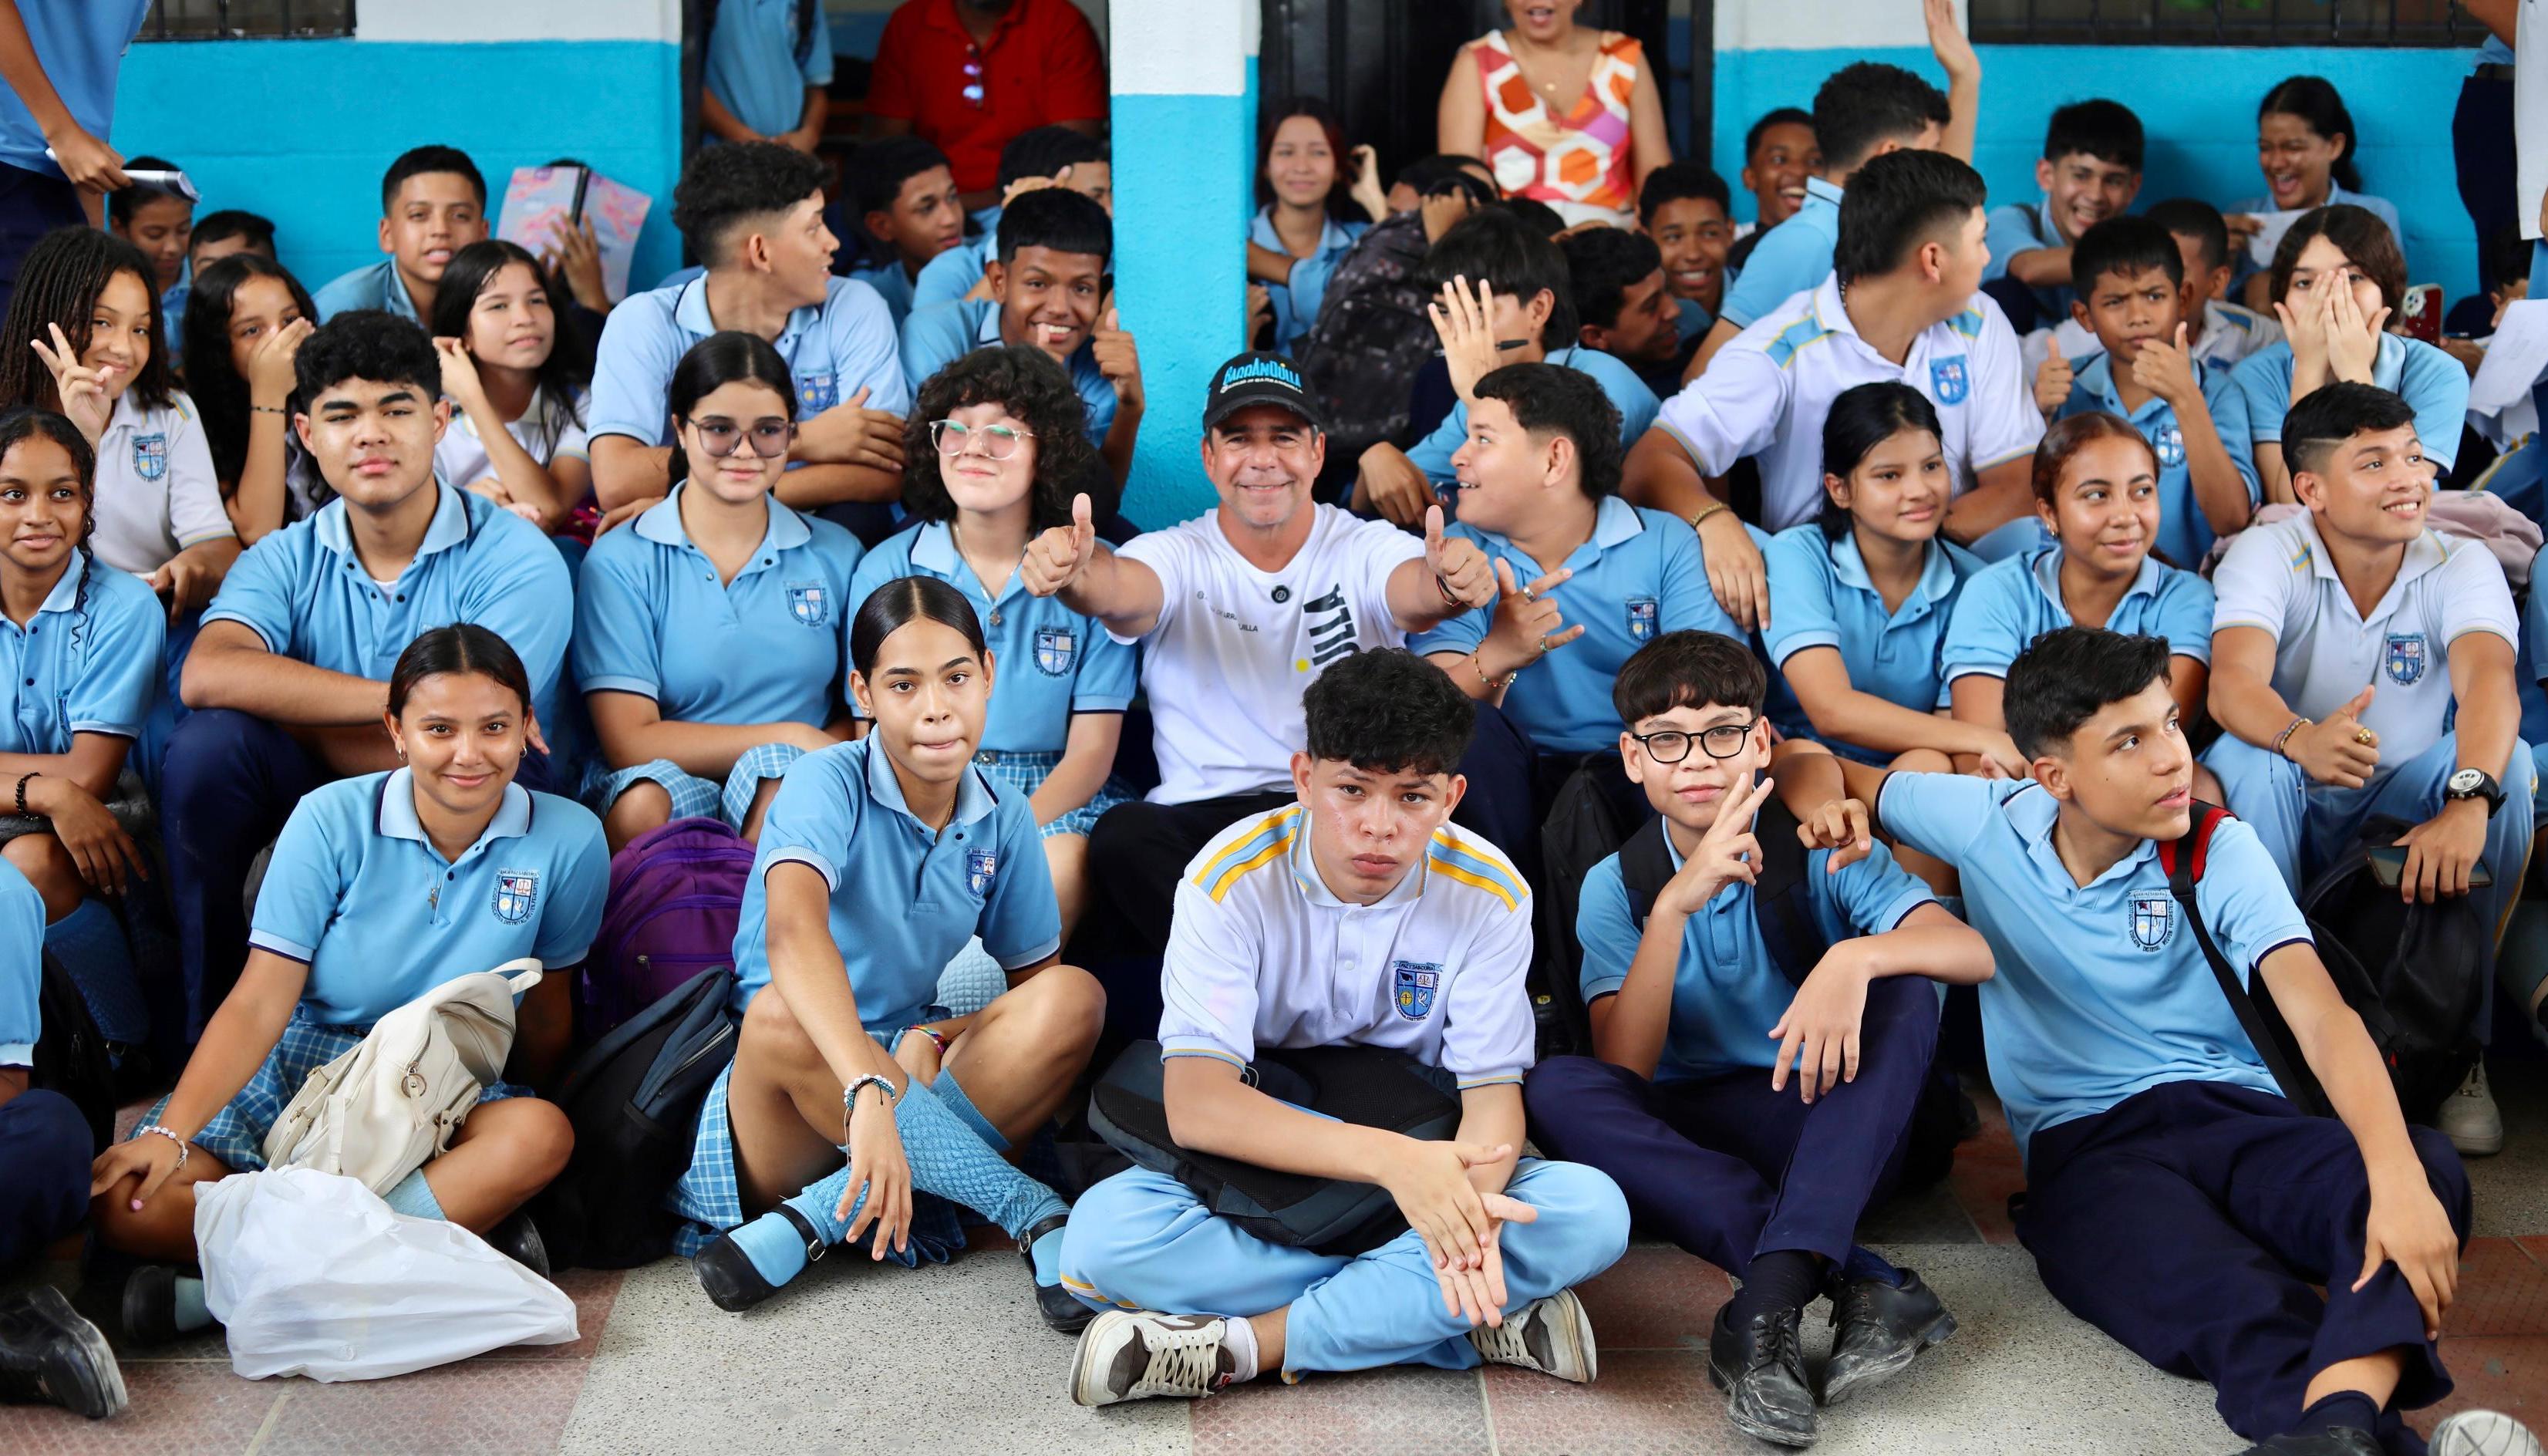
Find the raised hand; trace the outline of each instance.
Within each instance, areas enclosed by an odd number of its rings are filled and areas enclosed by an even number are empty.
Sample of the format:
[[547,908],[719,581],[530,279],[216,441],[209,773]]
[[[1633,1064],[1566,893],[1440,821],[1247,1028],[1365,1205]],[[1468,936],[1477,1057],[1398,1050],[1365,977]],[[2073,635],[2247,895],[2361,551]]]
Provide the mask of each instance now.
[[1953,0],[1923,0],[1923,18],[1932,52],[1951,79],[1978,71],[1980,67],[1978,56],[1963,29],[1957,22]]
[[1049,528],[1031,541],[1019,567],[1020,583],[1035,596],[1051,596],[1073,585],[1095,552],[1095,536],[1089,496],[1080,493],[1073,498],[1071,525]]
[[[1586,632],[1583,624],[1564,628],[1562,613],[1548,594],[1572,577],[1572,569],[1561,568],[1540,577],[1525,587],[1517,584],[1508,560],[1499,557],[1494,562],[1495,578],[1500,591],[1490,631],[1479,648],[1482,676],[1499,680],[1535,663],[1548,652],[1572,643]],[[1496,659],[1494,668],[1483,666],[1489,657]]]
[[251,403],[272,410],[286,409],[297,384],[295,369],[298,349],[316,328],[307,318],[297,318],[268,331],[251,346],[245,376],[250,389]]
[[465,410],[485,403],[482,380],[463,340],[456,337],[441,336],[433,338],[432,343],[440,362],[441,392]]
[[2073,389],[2074,373],[2068,359],[2056,348],[2048,355],[2038,369],[2033,388],[2034,401],[2040,412],[2049,419],[2067,403]]
[[1436,503],[1425,512],[1425,564],[1446,602],[1460,609],[1493,605],[1499,597],[1497,581],[1485,553],[1466,538],[1447,538],[1442,508]]
[[1142,379],[1134,335],[1121,327],[1118,310],[1110,305],[1104,312],[1091,338],[1093,357],[1102,374],[1113,387],[1120,408],[1138,410],[1143,405]]
[[2295,383],[2305,377],[2322,379],[2328,367],[2331,298],[2329,292],[2321,291],[2314,296],[2302,298],[2295,302],[2290,296],[2274,302],[2274,311],[2293,349]]
[[1444,284],[1427,310],[1441,345],[1453,388],[1461,401],[1474,405],[1477,382],[1500,365],[1500,353],[1494,333],[1492,284],[1481,279],[1473,294],[1465,277],[1456,277]]
[[2360,788],[2379,766],[2378,734],[2362,726],[2358,715],[2368,707],[2376,692],[2376,684],[2365,687],[2339,710],[2320,722],[2304,725],[2291,734],[2283,752],[2316,781],[2350,788]]
[[1774,787],[1774,780],[1765,775],[1751,783],[1730,785],[1719,798],[1716,817],[1693,851],[1656,898],[1657,908],[1684,916],[1695,914],[1729,883],[1757,884],[1761,853],[1753,828],[1757,809]]
[[46,322],[51,341],[49,349],[42,339],[29,341],[53,376],[61,411],[74,422],[93,448],[101,438],[114,409],[108,390],[114,370],[111,364],[92,369],[82,364],[58,323]]
[[2131,369],[2136,382],[2175,409],[2184,410],[2201,395],[2200,379],[2188,345],[2189,331],[2186,323],[2180,322],[2175,329],[2173,344],[2160,340],[2147,340],[2140,345]]
[[1382,184],[1375,148],[1368,144],[1353,147],[1354,178],[1348,194],[1368,215],[1373,223],[1384,221],[1388,216],[1387,194]]
[[1871,851],[1871,819],[1866,805],[1854,797],[1830,800],[1808,814],[1800,817],[1796,832],[1800,845],[1809,851],[1827,849],[1826,872],[1835,874],[1849,864],[1867,858]]
[[2372,383],[2381,334],[2392,312],[2384,305],[2366,318],[2346,279],[2327,280],[2328,296],[2325,344],[2328,373],[2335,378],[2358,383]]

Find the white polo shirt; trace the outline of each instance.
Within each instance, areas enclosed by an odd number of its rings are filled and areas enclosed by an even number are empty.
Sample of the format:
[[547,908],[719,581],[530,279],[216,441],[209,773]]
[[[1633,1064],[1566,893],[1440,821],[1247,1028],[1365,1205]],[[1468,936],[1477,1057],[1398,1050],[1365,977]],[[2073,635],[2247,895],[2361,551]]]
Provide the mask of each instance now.
[[[506,432],[544,468],[560,458],[589,459],[588,431],[576,418],[576,409],[554,408],[541,390],[535,389],[522,414],[506,426]],[[455,407],[449,426],[435,449],[435,468],[441,479],[464,490],[496,475],[487,446],[472,417]],[[575,405],[590,413],[589,395],[580,395]]]
[[2379,736],[2381,764],[2394,767],[2419,755],[2441,737],[2455,702],[2448,668],[2449,646],[2465,633],[2484,630],[2518,646],[2518,619],[2502,567],[2483,546],[2426,529],[2408,547],[2398,577],[2368,617],[2357,611],[2323,545],[2311,512],[2249,528],[2237,536],[2214,574],[2215,631],[2243,625],[2265,629],[2277,642],[2273,685],[2296,713],[2322,719],[2371,683],[2378,689],[2360,721]]
[[1152,712],[1160,784],[1147,795],[1152,802],[1177,803],[1267,790],[1289,783],[1291,756],[1307,744],[1302,692],[1325,666],[1358,650],[1403,646],[1405,637],[1387,605],[1388,579],[1399,563],[1423,556],[1422,540],[1384,521],[1364,521],[1334,506],[1320,504],[1309,536],[1293,559],[1277,573],[1260,572],[1229,543],[1216,510],[1174,527],[1136,536],[1119,554],[1151,568],[1162,585],[1162,607],[1142,654],[1142,682]]
[[184,392],[175,392],[166,406],[144,410],[130,391],[118,400],[98,445],[95,490],[98,520],[91,546],[100,560],[117,569],[146,577],[183,549],[203,542],[236,534],[224,506],[198,410]]
[[1523,980],[1532,955],[1531,902],[1518,873],[1493,845],[1451,824],[1434,831],[1420,860],[1390,894],[1369,907],[1341,900],[1328,889],[1312,863],[1308,811],[1298,804],[1230,826],[1194,858],[1179,884],[1163,972],[1162,1055],[1205,1055],[1247,1066],[1260,1047],[1297,1048],[1353,1045],[1391,1047],[1453,1073],[1462,1088],[1519,1081],[1533,1061],[1534,1018]]
[[1812,290],[1795,294],[1729,343],[1697,380],[1664,403],[1656,423],[1678,440],[1703,475],[1722,476],[1740,459],[1757,455],[1763,479],[1763,526],[1774,533],[1817,514],[1822,500],[1822,426],[1834,399],[1857,384],[1891,381],[1911,384],[1936,405],[1945,431],[1944,450],[1959,491],[1970,488],[1979,470],[2031,453],[2045,430],[2020,362],[2019,340],[1996,305],[1977,292],[1956,316],[1921,331],[1898,368],[1863,340],[1843,308],[1836,275]]

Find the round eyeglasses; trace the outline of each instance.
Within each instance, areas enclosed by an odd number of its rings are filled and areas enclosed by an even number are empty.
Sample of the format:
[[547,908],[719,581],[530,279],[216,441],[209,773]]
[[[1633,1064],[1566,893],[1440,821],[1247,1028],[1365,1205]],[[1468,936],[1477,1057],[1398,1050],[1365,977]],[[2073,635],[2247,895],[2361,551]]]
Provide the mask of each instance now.
[[1020,426],[1001,424],[973,427],[950,418],[942,418],[931,422],[930,428],[933,441],[940,454],[954,456],[965,453],[973,441],[980,440],[983,453],[992,461],[1005,461],[1015,456],[1023,440],[1032,437],[1033,431]]
[[712,458],[730,457],[748,438],[752,453],[763,459],[776,459],[785,456],[796,433],[796,425],[791,421],[775,418],[763,418],[746,427],[721,417],[688,420],[698,436],[701,446]]
[[1678,730],[1666,730],[1648,734],[1630,734],[1650,759],[1661,764],[1677,764],[1687,758],[1693,741],[1697,742],[1710,759],[1725,760],[1738,755],[1761,719],[1757,716],[1746,723],[1715,725],[1695,735]]

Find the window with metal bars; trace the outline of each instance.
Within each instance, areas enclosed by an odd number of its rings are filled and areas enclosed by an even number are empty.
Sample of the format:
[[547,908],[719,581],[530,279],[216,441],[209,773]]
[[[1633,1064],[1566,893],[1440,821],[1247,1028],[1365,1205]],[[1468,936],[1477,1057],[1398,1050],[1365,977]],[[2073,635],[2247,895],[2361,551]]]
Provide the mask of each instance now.
[[2451,0],[1969,0],[1968,34],[1975,43],[2018,44],[2240,46],[2474,46],[2484,40],[2483,28],[2473,19],[2455,13]]
[[143,42],[239,39],[342,38],[353,35],[354,0],[155,0],[137,39]]

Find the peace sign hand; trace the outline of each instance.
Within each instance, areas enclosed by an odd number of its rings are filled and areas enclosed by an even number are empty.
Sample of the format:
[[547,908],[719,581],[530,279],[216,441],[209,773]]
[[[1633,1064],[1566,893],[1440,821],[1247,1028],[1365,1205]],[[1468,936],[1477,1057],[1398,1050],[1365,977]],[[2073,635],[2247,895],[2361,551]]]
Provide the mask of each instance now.
[[93,448],[101,439],[114,408],[107,391],[114,370],[112,365],[92,369],[82,365],[58,323],[48,322],[46,326],[53,344],[49,349],[42,339],[29,341],[53,376],[62,412],[73,421]]
[[1072,586],[1095,553],[1095,537],[1089,498],[1084,493],[1074,496],[1071,525],[1047,529],[1031,541],[1019,567],[1021,584],[1035,596],[1051,596]]
[[1756,810],[1775,781],[1765,776],[1748,785],[1731,786],[1719,799],[1716,818],[1682,867],[1657,897],[1657,908],[1686,917],[1697,912],[1730,882],[1757,883],[1761,852],[1753,830]]
[[1490,606],[1498,600],[1498,585],[1486,556],[1475,543],[1464,538],[1446,538],[1442,508],[1437,504],[1427,508],[1425,519],[1425,568],[1431,573],[1441,595],[1455,610]]

